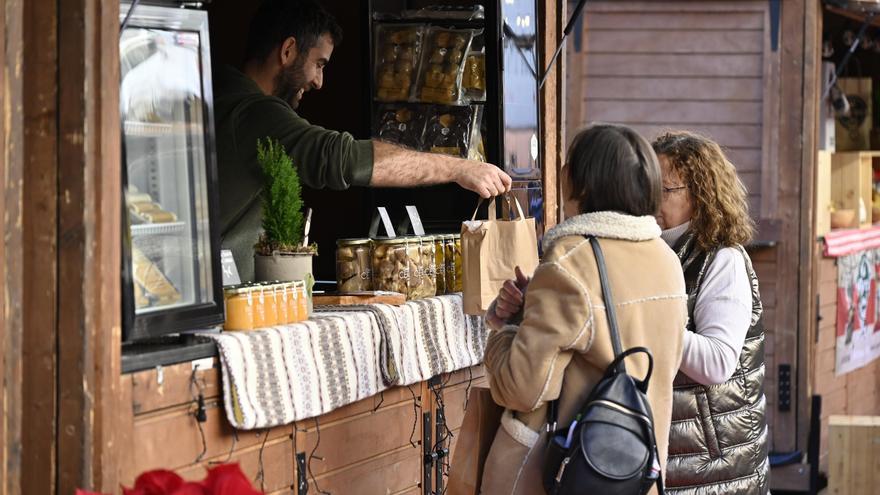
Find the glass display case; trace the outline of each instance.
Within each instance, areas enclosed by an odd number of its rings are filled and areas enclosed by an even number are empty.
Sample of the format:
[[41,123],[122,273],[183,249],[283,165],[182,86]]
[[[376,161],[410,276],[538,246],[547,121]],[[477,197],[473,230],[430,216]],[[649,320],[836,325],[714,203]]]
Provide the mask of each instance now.
[[[223,313],[218,234],[215,227],[216,197],[216,165],[213,126],[208,21],[206,12],[178,8],[137,5],[120,36],[121,77],[120,104],[122,127],[124,216],[123,263],[124,341],[132,341],[222,323]],[[123,1],[120,18],[125,19],[131,6]]]

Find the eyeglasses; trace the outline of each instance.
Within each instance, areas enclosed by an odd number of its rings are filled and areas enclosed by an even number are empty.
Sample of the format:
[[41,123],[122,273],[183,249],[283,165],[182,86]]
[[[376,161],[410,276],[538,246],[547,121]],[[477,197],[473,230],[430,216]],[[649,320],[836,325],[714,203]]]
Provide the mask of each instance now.
[[662,186],[662,191],[664,195],[668,195],[676,191],[680,190],[687,189],[687,186],[682,186],[668,187]]

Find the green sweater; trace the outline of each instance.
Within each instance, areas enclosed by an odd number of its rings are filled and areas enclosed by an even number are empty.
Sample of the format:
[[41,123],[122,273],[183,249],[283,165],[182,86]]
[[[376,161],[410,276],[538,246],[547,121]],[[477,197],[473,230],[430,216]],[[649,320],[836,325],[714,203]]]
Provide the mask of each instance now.
[[302,183],[312,188],[346,189],[351,186],[367,186],[371,180],[373,165],[372,141],[368,140],[356,140],[348,133],[328,130],[310,123],[301,117],[283,100],[263,93],[253,80],[233,67],[222,67],[214,73],[214,106],[219,184],[221,242],[224,249],[231,249],[242,280],[253,280],[253,246],[257,241],[261,227],[261,207],[259,197],[263,184],[263,178],[256,156],[256,140],[271,137],[284,145],[296,166]]

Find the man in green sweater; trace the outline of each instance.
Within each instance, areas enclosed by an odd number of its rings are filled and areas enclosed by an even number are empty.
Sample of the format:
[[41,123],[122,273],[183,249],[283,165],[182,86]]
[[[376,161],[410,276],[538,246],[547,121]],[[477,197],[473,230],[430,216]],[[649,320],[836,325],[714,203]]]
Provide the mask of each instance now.
[[346,189],[352,186],[392,187],[410,187],[455,182],[487,199],[510,190],[511,178],[495,165],[441,155],[416,152],[376,140],[356,140],[348,133],[329,130],[311,124],[295,112],[303,93],[322,88],[323,68],[330,60],[334,47],[341,42],[342,31],[332,16],[311,0],[264,0],[251,25],[243,72],[227,66],[216,72],[214,96],[220,190],[220,218],[222,246],[231,249],[243,280],[253,280],[253,246],[257,239],[261,223],[260,192],[264,181],[256,159],[256,141],[270,136],[284,145],[297,167],[302,183],[313,188]]

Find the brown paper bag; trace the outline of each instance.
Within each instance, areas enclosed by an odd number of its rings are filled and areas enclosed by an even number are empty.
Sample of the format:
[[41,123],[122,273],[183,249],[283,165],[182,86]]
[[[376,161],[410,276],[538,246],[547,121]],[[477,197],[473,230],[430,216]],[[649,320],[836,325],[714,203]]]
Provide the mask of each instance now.
[[471,389],[465,414],[453,456],[447,483],[448,495],[479,495],[484,465],[497,431],[500,424],[503,408],[494,402],[488,388],[476,387]]
[[531,276],[538,264],[538,255],[535,222],[533,218],[525,218],[519,201],[514,196],[515,210],[519,217],[511,221],[496,218],[494,198],[489,206],[489,220],[476,221],[476,210],[471,221],[463,223],[461,236],[462,252],[462,272],[464,313],[471,315],[483,315],[496,297],[504,282],[509,279],[515,279],[515,267],[519,266],[525,275]]

